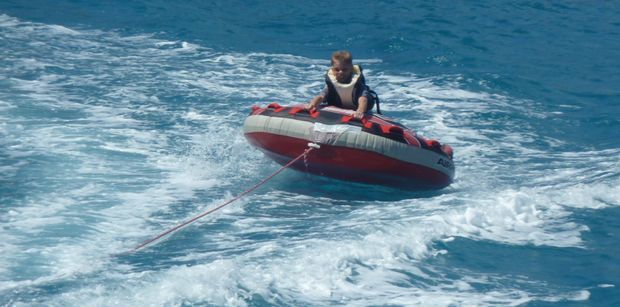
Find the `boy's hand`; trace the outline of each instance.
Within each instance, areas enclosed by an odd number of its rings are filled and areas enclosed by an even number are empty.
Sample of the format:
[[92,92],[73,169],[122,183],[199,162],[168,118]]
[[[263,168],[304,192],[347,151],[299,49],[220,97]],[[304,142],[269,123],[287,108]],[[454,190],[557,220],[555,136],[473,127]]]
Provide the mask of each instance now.
[[310,103],[309,103],[305,105],[305,109],[311,111],[315,109],[317,107],[314,104]]
[[312,110],[316,109],[316,106],[325,98],[321,95],[319,95],[315,97],[305,106],[306,110],[312,111]]
[[353,113],[353,117],[357,119],[362,119],[364,116],[364,112],[358,110]]

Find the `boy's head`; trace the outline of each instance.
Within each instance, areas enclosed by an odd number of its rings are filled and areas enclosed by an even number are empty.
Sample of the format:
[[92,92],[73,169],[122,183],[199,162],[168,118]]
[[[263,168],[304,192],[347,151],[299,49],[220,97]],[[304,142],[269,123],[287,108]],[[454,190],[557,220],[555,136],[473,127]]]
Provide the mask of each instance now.
[[341,83],[350,83],[351,79],[353,67],[352,62],[352,56],[350,52],[346,51],[337,51],[332,54],[331,61],[332,66],[331,68],[332,72],[336,78],[337,81]]

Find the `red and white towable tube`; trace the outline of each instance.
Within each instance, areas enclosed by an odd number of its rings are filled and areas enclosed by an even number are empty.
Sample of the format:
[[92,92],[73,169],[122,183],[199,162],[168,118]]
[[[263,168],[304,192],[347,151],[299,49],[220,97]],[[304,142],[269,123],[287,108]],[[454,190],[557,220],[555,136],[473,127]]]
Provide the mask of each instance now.
[[244,123],[244,133],[249,142],[280,164],[284,165],[304,151],[310,142],[319,144],[321,148],[311,151],[305,160],[291,165],[297,170],[338,179],[414,190],[425,189],[439,189],[447,186],[453,181],[455,170],[452,158],[452,150],[449,145],[442,145],[437,141],[424,139],[402,125],[379,115],[366,114],[362,121],[352,118],[353,111],[329,106],[310,113],[304,109],[304,105],[290,106],[283,106],[273,103],[264,108],[254,107]]

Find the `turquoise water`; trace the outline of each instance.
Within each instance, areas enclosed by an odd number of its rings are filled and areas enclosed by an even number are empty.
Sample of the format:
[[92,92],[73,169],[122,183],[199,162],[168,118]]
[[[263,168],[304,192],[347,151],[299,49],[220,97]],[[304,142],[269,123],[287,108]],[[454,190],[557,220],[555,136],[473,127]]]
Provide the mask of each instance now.
[[[620,9],[615,2],[587,3],[503,2],[485,1],[469,4],[393,1],[310,3],[224,1],[169,3],[165,1],[5,1],[0,2],[0,293],[0,305],[107,306],[163,305],[308,306],[334,305],[447,306],[527,305],[536,306],[616,306],[620,304],[620,174]],[[245,141],[240,127],[253,104],[306,102],[320,90],[330,53],[337,49],[349,49],[365,70],[368,84],[380,94],[384,113],[430,138],[451,144],[455,151],[456,181],[441,191],[415,193],[349,183],[286,171],[251,195],[141,251],[124,253],[143,241],[233,197],[279,168]]]

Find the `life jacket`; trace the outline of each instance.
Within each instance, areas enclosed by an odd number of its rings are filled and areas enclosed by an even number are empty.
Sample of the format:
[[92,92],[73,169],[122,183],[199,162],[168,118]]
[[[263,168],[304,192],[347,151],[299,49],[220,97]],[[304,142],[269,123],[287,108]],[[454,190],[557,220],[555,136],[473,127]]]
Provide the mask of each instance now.
[[336,78],[331,69],[328,70],[325,76],[325,81],[328,88],[328,95],[323,99],[327,104],[343,108],[356,110],[358,106],[358,100],[362,95],[365,89],[372,94],[368,102],[366,111],[369,111],[373,109],[375,102],[379,99],[374,92],[370,90],[366,84],[362,69],[359,65],[354,65],[353,68],[351,81],[347,84],[339,83]]

